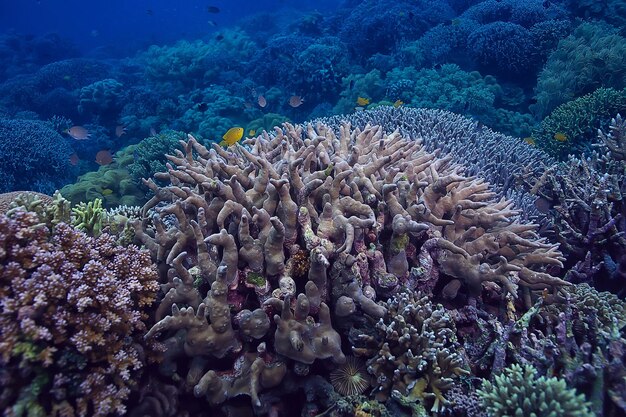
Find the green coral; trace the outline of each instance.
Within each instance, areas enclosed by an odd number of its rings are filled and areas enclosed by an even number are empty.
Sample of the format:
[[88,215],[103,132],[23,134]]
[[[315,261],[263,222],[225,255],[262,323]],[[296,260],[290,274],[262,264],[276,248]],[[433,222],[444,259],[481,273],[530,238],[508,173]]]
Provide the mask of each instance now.
[[[568,154],[581,154],[589,151],[591,147],[590,139],[596,137],[599,128],[604,128],[615,114],[626,111],[626,89],[618,90],[611,88],[599,88],[593,92],[576,99],[560,105],[547,117],[542,121],[540,125],[532,134],[536,144],[550,154],[561,159],[566,159]],[[558,133],[565,134],[566,141],[557,141],[554,136]]]
[[550,55],[546,64],[538,79],[536,90],[537,103],[531,107],[534,113],[539,117],[543,117],[559,105],[591,92],[600,87],[620,89],[626,87],[626,40],[613,26],[600,22],[583,23],[568,37],[560,41],[555,51]]
[[74,205],[84,202],[92,201],[97,198],[101,199],[106,207],[113,207],[121,205],[142,205],[147,201],[144,189],[140,187],[140,182],[136,182],[130,175],[126,168],[133,160],[133,156],[132,152],[118,151],[115,155],[114,163],[104,166],[100,166],[98,170],[81,175],[75,183],[67,185],[61,189],[61,194],[66,198]]
[[565,381],[560,379],[538,376],[535,368],[530,365],[522,366],[515,364],[505,369],[501,375],[496,376],[493,383],[487,380],[483,382],[482,389],[477,391],[487,412],[493,417],[592,417],[593,413],[589,410],[589,405],[582,394],[577,395],[575,390],[568,388]]
[[92,236],[96,237],[100,235],[108,220],[108,215],[106,211],[102,206],[102,199],[96,199],[88,203],[82,202],[72,209],[73,215],[72,224],[78,229],[87,233]]
[[[154,174],[158,172],[165,172],[167,160],[165,154],[173,154],[175,150],[180,148],[179,140],[186,140],[187,135],[184,132],[172,130],[165,130],[153,136],[147,137],[137,144],[129,146],[120,152],[132,156],[125,168],[126,168],[130,177],[135,184],[140,185],[142,178],[153,178]],[[143,204],[126,204],[129,205],[144,205]]]

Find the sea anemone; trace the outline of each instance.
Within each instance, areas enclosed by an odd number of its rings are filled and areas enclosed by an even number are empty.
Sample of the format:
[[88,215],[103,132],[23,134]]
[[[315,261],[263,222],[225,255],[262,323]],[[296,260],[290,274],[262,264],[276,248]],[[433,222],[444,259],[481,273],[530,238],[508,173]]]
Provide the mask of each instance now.
[[330,373],[330,381],[336,391],[342,395],[349,396],[362,394],[369,386],[369,377],[366,368],[365,363],[361,360],[353,356],[347,356],[345,363],[341,365]]

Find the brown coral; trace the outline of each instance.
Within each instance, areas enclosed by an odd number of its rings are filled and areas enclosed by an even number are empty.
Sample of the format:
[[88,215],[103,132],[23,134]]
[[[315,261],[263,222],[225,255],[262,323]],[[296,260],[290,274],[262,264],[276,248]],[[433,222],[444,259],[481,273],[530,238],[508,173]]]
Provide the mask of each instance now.
[[[535,235],[536,225],[520,223],[519,214],[510,201],[495,199],[486,182],[463,176],[463,168],[434,153],[423,152],[420,142],[404,138],[397,131],[387,135],[378,126],[352,130],[348,124],[338,127],[338,133],[323,124],[303,126],[289,125],[227,149],[215,145],[208,149],[190,136],[183,150],[169,156],[168,171],[156,176],[169,184],[164,187],[145,181],[156,194],[142,210],[157,209],[153,229],[147,221],[133,223],[138,240],[146,246],[160,265],[165,297],[159,310],[159,317],[173,311],[151,330],[149,337],[162,330],[177,341],[176,330],[185,329],[182,342],[186,354],[203,358],[235,358],[253,333],[239,327],[239,312],[261,305],[269,315],[275,314],[276,327],[253,332],[256,340],[273,341],[274,352],[303,370],[316,360],[342,357],[339,335],[334,329],[362,319],[363,313],[375,318],[385,317],[386,308],[375,301],[382,296],[392,295],[404,286],[413,289],[419,286],[434,288],[439,275],[451,282],[444,292],[452,297],[460,290],[478,298],[485,284],[515,296],[520,285],[529,291],[568,284],[546,272],[548,266],[560,266],[560,254],[556,247]],[[223,334],[216,330],[215,314],[206,299],[214,303]],[[308,254],[307,275],[303,273],[302,253]],[[329,312],[345,318],[338,326]]]

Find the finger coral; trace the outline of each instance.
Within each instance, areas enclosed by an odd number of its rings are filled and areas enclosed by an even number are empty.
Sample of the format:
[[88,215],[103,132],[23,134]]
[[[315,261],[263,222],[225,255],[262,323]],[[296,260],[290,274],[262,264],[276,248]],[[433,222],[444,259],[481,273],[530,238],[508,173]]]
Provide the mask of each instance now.
[[22,415],[23,410],[49,416],[63,409],[66,415],[90,416],[121,415],[125,413],[125,402],[144,365],[145,355],[140,336],[145,332],[146,311],[155,299],[157,288],[157,274],[147,253],[133,246],[127,248],[116,245],[114,236],[105,234],[92,238],[64,223],[51,227],[35,213],[16,209],[9,216],[0,215],[0,328],[2,332],[0,343],[1,387],[0,408],[10,410],[8,415]]
[[[159,267],[164,297],[155,314],[158,321],[146,337],[163,335],[169,348],[162,371],[178,379],[177,357],[192,357],[184,386],[214,405],[240,393],[256,398],[264,382],[223,396],[207,394],[209,387],[220,386],[222,376],[234,371],[215,371],[236,366],[238,358],[258,355],[262,369],[286,366],[298,375],[305,375],[316,360],[340,364],[345,361],[339,330],[368,318],[383,319],[390,309],[416,308],[417,299],[404,299],[402,307],[378,302],[405,287],[445,294],[479,298],[485,285],[505,296],[517,297],[520,286],[528,299],[533,291],[568,285],[547,271],[561,265],[561,254],[555,246],[535,235],[536,225],[523,223],[512,201],[497,198],[485,181],[463,175],[463,167],[436,152],[424,152],[420,142],[406,138],[396,131],[386,135],[378,125],[353,130],[349,124],[332,127],[321,123],[303,126],[287,125],[228,148],[203,146],[191,136],[182,144],[183,150],[169,156],[168,170],[145,182],[155,193],[142,210],[144,216],[154,211],[152,218],[132,221],[137,240],[148,248]],[[435,409],[445,402],[439,393],[447,382],[448,372],[461,373],[460,367],[445,354],[433,353],[433,374],[400,382],[404,394],[413,380],[415,397],[429,398],[435,390]],[[254,353],[255,343],[265,343],[263,353]]]

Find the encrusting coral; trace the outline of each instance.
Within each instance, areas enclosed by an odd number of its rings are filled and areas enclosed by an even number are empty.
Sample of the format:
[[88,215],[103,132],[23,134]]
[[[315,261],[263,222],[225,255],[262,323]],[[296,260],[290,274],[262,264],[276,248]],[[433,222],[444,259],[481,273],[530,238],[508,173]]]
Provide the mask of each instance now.
[[[242,392],[256,401],[259,391],[276,383],[287,368],[303,376],[315,361],[330,359],[338,364],[345,360],[338,331],[366,316],[381,320],[390,308],[376,302],[397,292],[402,287],[433,292],[440,277],[450,298],[461,292],[478,299],[484,287],[515,298],[520,286],[529,300],[532,291],[569,285],[547,271],[562,265],[559,250],[536,235],[536,225],[523,223],[510,200],[497,200],[486,182],[474,177],[463,177],[463,168],[446,158],[421,150],[421,142],[368,125],[362,130],[342,125],[337,136],[330,127],[322,124],[302,126],[286,125],[227,149],[215,145],[209,150],[191,137],[181,144],[185,150],[169,156],[168,171],[154,175],[156,180],[168,185],[160,186],[151,179],[144,182],[155,194],[143,208],[144,217],[153,208],[152,227],[147,220],[132,222],[137,240],[146,246],[159,266],[164,297],[157,311],[158,322],[146,336],[167,332],[169,350],[164,368],[176,378],[175,358],[183,354],[192,358],[185,386],[200,396],[223,377],[249,379],[245,389],[208,399],[214,405]],[[249,371],[212,371],[218,358],[222,370],[227,359],[232,365],[256,356]],[[308,257],[308,264],[297,261]]]

